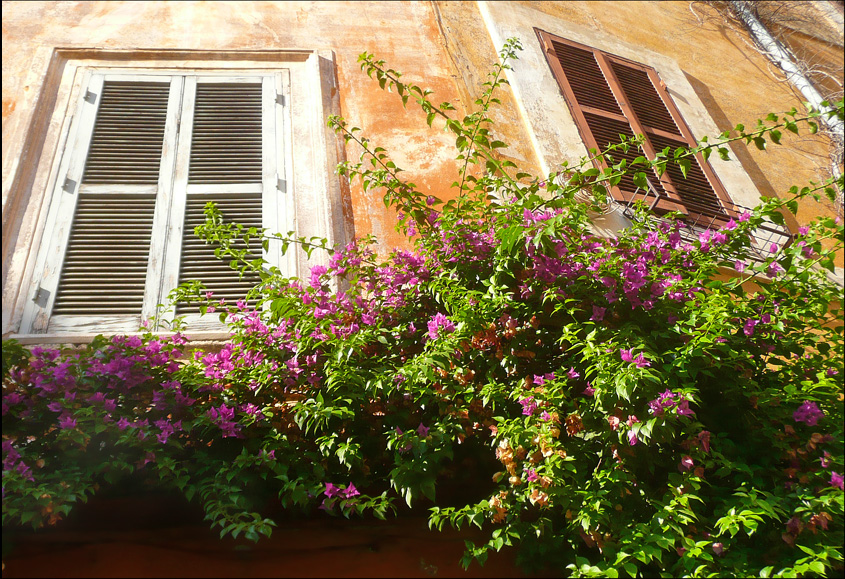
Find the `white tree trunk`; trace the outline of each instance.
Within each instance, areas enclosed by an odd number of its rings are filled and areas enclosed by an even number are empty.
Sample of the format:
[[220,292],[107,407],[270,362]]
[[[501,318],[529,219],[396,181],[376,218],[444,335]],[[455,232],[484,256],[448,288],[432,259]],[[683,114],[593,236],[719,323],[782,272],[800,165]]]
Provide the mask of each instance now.
[[[734,13],[745,25],[754,39],[768,57],[785,73],[787,78],[801,93],[813,108],[826,113],[832,109],[821,105],[823,98],[793,59],[788,50],[767,29],[754,14],[746,1],[740,0],[731,0],[730,4]],[[823,114],[822,120],[829,130],[837,145],[841,147],[843,142],[843,122],[835,116],[829,118]]]

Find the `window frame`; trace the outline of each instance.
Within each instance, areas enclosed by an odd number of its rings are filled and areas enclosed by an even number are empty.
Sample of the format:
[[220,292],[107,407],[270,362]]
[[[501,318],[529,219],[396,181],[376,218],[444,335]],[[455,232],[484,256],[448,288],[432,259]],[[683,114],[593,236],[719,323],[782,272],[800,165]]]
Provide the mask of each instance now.
[[[284,164],[277,161],[283,158],[286,144],[275,136],[284,134],[285,116],[284,95],[290,94],[289,83],[282,73],[227,71],[167,73],[153,69],[90,69],[85,72],[80,88],[67,147],[57,157],[61,167],[54,188],[45,239],[42,243],[36,263],[36,272],[44,271],[35,290],[35,299],[26,304],[21,326],[31,331],[50,333],[92,332],[104,327],[119,331],[136,331],[143,321],[156,316],[158,304],[165,303],[168,293],[178,285],[187,194],[229,193],[257,189],[256,185],[208,185],[188,184],[188,172],[193,133],[194,103],[197,84],[216,82],[236,83],[262,81],[262,226],[272,232],[290,231],[292,223],[278,217],[285,205],[277,202],[280,196],[278,185],[285,180]],[[83,315],[57,315],[52,313],[71,233],[77,203],[82,193],[95,194],[100,192],[132,194],[155,193],[156,197],[142,308],[137,314]],[[82,175],[89,155],[95,122],[105,82],[161,82],[170,84],[159,175],[157,185],[105,185],[83,184]],[[222,329],[220,321],[189,314],[185,320],[202,329]],[[272,266],[281,267],[277,246],[263,254]]]
[[[510,38],[520,38],[523,47],[516,64],[504,72],[517,109],[526,129],[528,151],[502,149],[504,154],[531,154],[539,172],[546,175],[556,172],[563,162],[572,162],[589,156],[588,148],[581,137],[568,105],[562,97],[560,87],[550,69],[542,43],[538,41],[535,29],[539,26],[550,33],[633,61],[646,63],[657,71],[694,136],[715,137],[723,131],[711,115],[712,104],[704,104],[709,95],[700,91],[707,89],[672,55],[679,54],[669,45],[659,52],[645,44],[635,44],[606,33],[602,28],[554,15],[530,5],[510,3],[479,1],[478,6],[484,25],[494,46],[501,46]],[[713,154],[708,161],[727,191],[731,201],[737,205],[754,206],[759,202],[760,189],[736,155],[725,160]],[[615,203],[608,210],[591,216],[591,228],[596,235],[612,237],[631,224],[619,205]]]
[[[687,123],[668,91],[667,86],[655,68],[590,46],[557,36],[535,26],[534,30],[543,48],[546,59],[559,86],[583,140],[589,149],[603,150],[594,137],[593,131],[585,117],[584,112],[606,117],[628,124],[635,135],[643,135],[645,139],[641,147],[647,158],[654,159],[658,151],[651,141],[651,134],[677,141],[680,136],[688,147],[697,147],[698,143]],[[567,45],[591,53],[595,59],[606,82],[622,112],[622,116],[579,103],[556,53],[553,43]],[[647,127],[634,111],[611,63],[638,70],[646,74],[659,98],[679,130],[680,135],[670,133],[655,127]],[[695,158],[709,184],[714,196],[726,216],[736,217],[731,199],[718,176],[701,153],[696,153]],[[654,207],[664,211],[677,211],[686,215],[699,213],[694,209],[690,209],[681,198],[669,172],[665,171],[658,179],[669,198],[661,197]],[[622,192],[618,185],[610,188],[611,197],[622,203],[629,203],[633,195]],[[593,163],[597,168],[606,169],[608,163],[594,158]]]
[[[163,74],[281,74],[287,78],[281,98],[287,121],[276,139],[297,143],[299,148],[285,147],[278,164],[285,169],[275,180],[281,192],[276,221],[284,220],[297,235],[326,237],[331,245],[345,244],[352,236],[353,228],[340,178],[333,171],[342,156],[342,148],[326,123],[328,115],[340,113],[334,52],[326,50],[245,50],[241,51],[159,50],[122,50],[71,48],[55,48],[47,70],[42,74],[39,98],[31,113],[29,131],[10,130],[10,137],[21,144],[21,151],[11,175],[4,182],[4,223],[12,222],[14,227],[4,228],[3,335],[28,343],[47,342],[82,343],[99,333],[130,332],[138,328],[100,318],[97,323],[46,331],[49,321],[42,308],[24,315],[40,281],[37,264],[45,233],[53,229],[57,216],[51,195],[65,169],[61,153],[77,135],[75,107],[84,94],[79,94],[83,77],[92,71],[141,70]],[[277,262],[281,270],[299,277],[308,267],[328,261],[328,257],[316,253],[309,257],[303,251],[289,251]],[[204,323],[188,325],[198,335],[218,335],[221,325],[214,316],[205,316]],[[270,253],[280,253],[281,242],[271,241]]]

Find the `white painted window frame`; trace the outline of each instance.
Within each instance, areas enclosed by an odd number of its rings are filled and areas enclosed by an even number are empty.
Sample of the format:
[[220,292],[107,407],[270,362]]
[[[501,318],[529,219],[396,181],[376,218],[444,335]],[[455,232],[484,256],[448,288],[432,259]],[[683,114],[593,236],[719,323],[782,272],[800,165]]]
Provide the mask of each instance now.
[[[262,193],[262,226],[271,233],[291,231],[292,224],[285,214],[279,186],[286,178],[283,161],[285,145],[283,138],[285,121],[284,95],[289,93],[289,80],[281,73],[243,73],[238,75],[191,73],[163,75],[160,71],[134,70],[122,72],[89,71],[82,85],[68,147],[64,151],[60,162],[66,169],[59,171],[48,221],[48,241],[41,246],[35,272],[42,271],[34,299],[26,304],[22,324],[24,331],[58,333],[104,331],[137,331],[142,321],[155,317],[159,304],[165,303],[168,295],[178,284],[184,218],[187,193],[258,192]],[[112,193],[157,193],[143,305],[137,315],[51,315],[70,234],[77,200],[82,192],[96,193],[100,191]],[[85,185],[81,183],[104,83],[109,81],[140,82],[168,82],[170,87],[158,185]],[[262,83],[262,183],[255,185],[187,185],[194,111],[193,106],[197,84],[204,82],[248,83]],[[219,320],[188,315],[186,321],[205,330],[221,326]],[[277,246],[263,253],[269,264],[278,267],[283,266]]]
[[[49,310],[32,300],[43,298],[44,276],[51,239],[60,215],[71,214],[60,210],[59,184],[64,184],[71,158],[62,153],[74,144],[82,120],[75,113],[76,106],[86,93],[80,89],[94,74],[134,73],[213,76],[266,74],[273,76],[278,99],[276,131],[277,171],[265,171],[262,178],[265,195],[272,187],[279,193],[273,211],[263,211],[264,226],[272,230],[327,238],[332,245],[345,244],[352,236],[352,226],[341,183],[334,170],[343,150],[326,124],[329,115],[339,113],[334,54],[330,51],[275,50],[257,51],[110,50],[104,49],[55,49],[53,60],[44,75],[45,105],[34,108],[32,115],[50,118],[43,131],[26,137],[16,172],[26,173],[22,166],[38,165],[29,183],[15,177],[4,182],[4,212],[24,212],[22,221],[9,236],[14,251],[4,256],[3,335],[29,343],[81,343],[100,333],[130,333],[138,328],[134,321],[97,319],[68,324],[50,321]],[[311,265],[324,264],[329,257],[315,252],[309,259],[303,251],[290,250],[280,258],[281,242],[271,241],[268,253],[269,261],[289,275],[302,276]],[[218,335],[221,326],[211,314],[188,328],[199,335]],[[145,302],[144,315],[155,306],[152,296]],[[166,294],[164,276],[156,294]],[[36,154],[27,156],[34,140]]]

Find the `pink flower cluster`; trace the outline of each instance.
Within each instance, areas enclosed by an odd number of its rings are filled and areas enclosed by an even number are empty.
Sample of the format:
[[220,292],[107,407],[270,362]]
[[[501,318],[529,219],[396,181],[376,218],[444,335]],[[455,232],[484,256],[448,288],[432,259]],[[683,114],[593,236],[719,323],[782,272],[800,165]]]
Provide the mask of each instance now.
[[223,438],[230,437],[242,437],[241,431],[241,427],[238,423],[235,417],[235,409],[229,407],[222,403],[218,408],[213,407],[208,410],[206,414],[210,420],[218,426],[223,432]]
[[632,349],[620,349],[620,355],[622,360],[626,362],[634,363],[638,368],[643,368],[650,367],[651,363],[647,361],[642,353],[639,354],[635,357],[633,357]]
[[793,413],[793,419],[797,422],[803,422],[810,426],[814,426],[817,424],[818,420],[825,416],[824,412],[820,410],[816,402],[806,401]]
[[443,313],[438,313],[432,317],[428,323],[428,335],[430,339],[434,340],[438,339],[441,331],[448,333],[452,332],[456,329],[454,323],[448,319]]
[[662,416],[668,411],[672,411],[679,416],[694,416],[695,413],[689,408],[689,402],[685,397],[668,389],[654,399],[648,403],[650,413],[656,416]]

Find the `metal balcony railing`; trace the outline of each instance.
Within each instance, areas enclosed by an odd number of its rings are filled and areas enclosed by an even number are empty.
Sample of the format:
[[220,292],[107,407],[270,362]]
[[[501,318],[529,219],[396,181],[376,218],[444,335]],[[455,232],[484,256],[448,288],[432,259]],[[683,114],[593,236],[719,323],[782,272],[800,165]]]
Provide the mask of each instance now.
[[[699,235],[707,230],[719,230],[732,219],[737,221],[742,213],[750,210],[750,208],[737,204],[720,200],[722,208],[721,212],[714,212],[712,207],[699,206],[684,200],[682,204],[686,212],[678,219],[687,226],[680,229],[681,237],[688,241],[698,240]],[[750,258],[761,263],[777,252],[790,246],[795,237],[787,227],[767,220],[752,232],[751,237]],[[648,191],[637,189],[634,196],[627,202],[622,203],[624,216],[632,220],[638,219],[633,205],[637,201],[644,201],[648,207],[648,219],[657,223],[667,220],[662,216],[669,212],[665,207],[670,198],[656,189],[647,178]],[[681,204],[674,200],[674,204]]]

